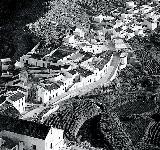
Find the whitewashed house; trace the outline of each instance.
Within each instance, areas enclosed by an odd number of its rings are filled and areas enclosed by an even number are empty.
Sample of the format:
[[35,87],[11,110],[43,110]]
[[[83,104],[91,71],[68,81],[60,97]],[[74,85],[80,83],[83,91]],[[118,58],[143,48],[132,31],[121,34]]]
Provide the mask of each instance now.
[[7,98],[6,100],[12,104],[13,104],[14,107],[21,113],[23,113],[25,111],[26,103],[26,98],[24,94],[18,91],[19,92],[17,92],[12,95],[8,97]]
[[38,88],[37,95],[38,101],[41,103],[46,103],[51,100],[52,100],[56,97],[60,95],[65,92],[65,88],[63,83],[61,82],[53,82],[49,84],[42,83],[36,88]]
[[[39,124],[34,122],[20,119],[13,118],[8,116],[4,116],[0,115],[0,128],[1,126],[0,137],[1,139],[5,139],[7,138],[11,140],[16,143],[19,143],[15,150],[25,150],[23,149],[32,150],[60,150],[63,146],[64,148],[64,141],[63,137],[64,131],[55,127],[55,128],[51,126],[47,126],[43,124]],[[3,142],[0,142],[0,148],[5,148],[5,140],[1,141]]]

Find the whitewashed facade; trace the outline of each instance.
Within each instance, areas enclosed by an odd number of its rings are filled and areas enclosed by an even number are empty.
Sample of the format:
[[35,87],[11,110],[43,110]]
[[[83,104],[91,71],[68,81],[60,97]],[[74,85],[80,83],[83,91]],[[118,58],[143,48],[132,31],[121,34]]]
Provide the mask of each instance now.
[[6,100],[10,102],[12,104],[13,104],[14,107],[21,113],[23,113],[25,111],[26,103],[26,96],[22,93],[18,91],[18,92],[8,97],[7,98]]
[[23,150],[23,148],[29,150],[59,150],[64,146],[64,142],[63,135],[64,131],[60,129],[58,129],[51,127],[45,139],[41,139],[25,135],[21,134],[19,134],[5,130],[2,130],[0,133],[0,137],[6,137],[10,139],[15,142],[20,142],[24,144],[20,146],[19,146],[17,150]]

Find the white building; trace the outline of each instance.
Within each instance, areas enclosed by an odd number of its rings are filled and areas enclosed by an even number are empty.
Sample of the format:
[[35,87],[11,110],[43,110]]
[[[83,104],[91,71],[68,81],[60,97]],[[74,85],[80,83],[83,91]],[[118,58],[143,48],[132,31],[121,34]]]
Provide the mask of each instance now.
[[52,100],[56,97],[60,95],[65,92],[64,84],[61,82],[57,83],[53,82],[49,84],[42,83],[36,88],[38,88],[37,95],[38,101],[42,103],[46,103],[51,100]]
[[16,147],[17,149],[15,150],[22,150],[26,149],[31,150],[60,150],[64,145],[64,141],[63,137],[64,131],[61,129],[56,128],[47,126],[43,124],[39,124],[34,122],[20,119],[12,118],[13,117],[4,116],[0,115],[0,125],[1,129],[0,134],[0,148],[4,147],[7,144],[5,140],[2,141],[2,139],[6,139],[7,138],[11,140],[16,143],[20,143]]
[[10,102],[12,104],[13,104],[14,107],[21,113],[23,113],[25,111],[26,101],[25,101],[26,99],[25,95],[22,93],[18,91],[19,92],[17,92],[12,95],[8,97],[7,98],[6,100]]

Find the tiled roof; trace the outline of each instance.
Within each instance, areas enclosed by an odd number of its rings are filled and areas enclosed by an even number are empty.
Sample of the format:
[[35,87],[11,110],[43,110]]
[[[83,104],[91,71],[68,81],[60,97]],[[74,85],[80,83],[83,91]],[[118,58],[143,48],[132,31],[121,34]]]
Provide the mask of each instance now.
[[22,94],[24,93],[19,92],[15,93],[15,94],[10,96],[9,99],[13,101],[16,101],[20,99],[26,95]]
[[57,89],[61,86],[57,85],[59,84],[53,83],[49,85],[45,85],[44,88],[50,91],[54,89]]
[[86,77],[93,74],[94,73],[89,70],[79,67],[75,69],[77,70],[77,72],[81,74],[79,75],[83,75],[81,76]]
[[16,118],[19,118],[21,116],[19,112],[12,104],[7,101],[4,102],[6,103],[3,103],[0,107],[0,115],[9,116]]
[[43,124],[39,124],[31,121],[24,120],[11,117],[2,115],[0,115],[0,129],[3,130],[9,131],[12,132],[19,134],[28,136],[40,139],[45,139],[50,129],[50,127]]

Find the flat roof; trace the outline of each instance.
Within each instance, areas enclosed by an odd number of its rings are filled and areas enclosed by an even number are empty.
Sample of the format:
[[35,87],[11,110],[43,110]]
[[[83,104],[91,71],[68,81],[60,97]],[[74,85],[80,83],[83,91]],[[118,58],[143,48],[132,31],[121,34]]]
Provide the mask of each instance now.
[[22,94],[24,93],[18,92],[14,94],[9,97],[10,100],[15,101],[19,100],[20,99],[26,95]]

